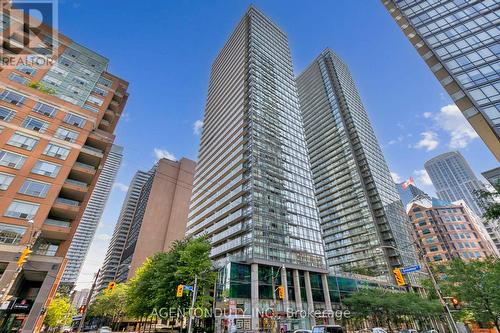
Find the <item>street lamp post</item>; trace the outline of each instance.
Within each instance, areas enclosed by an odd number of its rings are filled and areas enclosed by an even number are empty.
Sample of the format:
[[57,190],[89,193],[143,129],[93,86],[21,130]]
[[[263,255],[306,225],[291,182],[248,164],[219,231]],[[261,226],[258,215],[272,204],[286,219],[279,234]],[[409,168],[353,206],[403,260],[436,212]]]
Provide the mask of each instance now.
[[[455,321],[454,320],[450,310],[446,302],[443,297],[437,281],[424,256],[417,244],[416,248],[419,255],[423,263],[425,268],[431,279],[433,286],[438,297],[446,312],[451,330],[454,333],[459,333],[459,331]],[[382,245],[378,247],[385,248],[390,248],[398,252],[399,252],[402,256],[404,252],[397,248],[393,246],[387,245]]]

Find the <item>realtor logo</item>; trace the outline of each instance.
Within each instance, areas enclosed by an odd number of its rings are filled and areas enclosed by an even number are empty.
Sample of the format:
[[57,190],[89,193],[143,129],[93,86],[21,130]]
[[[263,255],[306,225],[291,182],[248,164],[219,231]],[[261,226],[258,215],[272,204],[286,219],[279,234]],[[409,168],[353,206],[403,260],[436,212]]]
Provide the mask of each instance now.
[[[3,1],[0,9],[1,27],[0,25],[2,47],[1,54],[2,57],[15,58],[30,56],[38,56],[46,58],[52,58],[57,47],[57,40],[55,31],[57,31],[57,0],[16,0],[8,2]],[[1,62],[5,66],[5,60]]]

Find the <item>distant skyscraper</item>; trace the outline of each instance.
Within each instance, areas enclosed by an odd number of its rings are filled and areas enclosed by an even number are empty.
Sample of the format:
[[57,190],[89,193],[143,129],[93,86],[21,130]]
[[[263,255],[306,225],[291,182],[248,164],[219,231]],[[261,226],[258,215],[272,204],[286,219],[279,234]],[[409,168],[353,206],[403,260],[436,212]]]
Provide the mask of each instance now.
[[417,259],[406,214],[394,185],[393,181],[369,120],[347,66],[335,53],[328,49],[319,55],[297,79],[297,84],[316,193],[316,198],[320,214],[328,266],[336,271],[352,271],[368,269],[378,276],[384,276],[389,280],[393,280],[392,269],[408,264],[415,264]]
[[500,161],[500,80],[498,59],[500,51],[498,40],[500,33],[498,26],[498,10],[500,6],[499,1],[471,1],[457,0],[453,1],[419,0],[382,0],[383,3],[429,67],[473,127],[496,157]]
[[[329,296],[323,244],[306,147],[287,35],[254,7],[250,7],[216,58],[212,66],[197,168],[190,210],[187,234],[196,236],[207,235],[213,244],[210,256],[221,269],[219,286],[227,289],[227,295],[252,312],[251,329],[264,325],[264,318],[259,321],[258,308],[270,308],[273,297],[272,276],[279,276],[282,285],[288,286],[285,290],[286,303],[291,307],[312,310],[316,301],[331,309]],[[277,302],[276,311],[284,311],[282,302]],[[303,303],[302,294],[307,296]]]
[[416,186],[412,184],[407,185],[405,189],[402,182],[395,185],[398,192],[404,207],[412,200],[416,197],[416,196],[425,194],[426,193]]
[[130,184],[120,212],[118,220],[113,233],[99,277],[97,286],[97,290],[101,290],[107,287],[108,283],[114,280],[119,267],[120,261],[127,238],[127,237],[143,186],[150,176],[149,172],[137,171],[134,176]]
[[[485,186],[477,179],[464,157],[459,152],[455,151],[439,155],[426,162],[424,166],[435,187],[438,197],[449,202],[460,200],[464,200],[469,208],[473,210],[475,214],[481,217],[484,213],[484,209],[481,205],[481,201],[475,191],[485,190]],[[485,226],[498,249],[500,249],[500,237],[498,227],[498,221],[490,221],[482,220]]]
[[[467,119],[499,161],[500,159],[500,82],[498,58],[500,51],[498,40],[500,32],[497,26],[498,17],[496,13],[500,7],[498,1],[425,1],[410,0],[406,1],[382,0],[384,4],[398,24]],[[477,201],[472,198],[471,191],[484,187],[474,177],[464,186],[452,186],[447,190],[442,190],[440,196],[447,200],[458,197],[464,200],[477,215],[482,216],[482,211]],[[498,248],[500,248],[498,222],[485,220],[485,225]],[[470,176],[468,165],[463,171]],[[436,181],[448,175],[436,176]],[[435,183],[436,187],[444,187]],[[454,174],[460,179],[460,175]]]
[[112,145],[112,146],[102,170],[101,171],[93,191],[86,208],[80,220],[80,223],[76,231],[66,257],[68,260],[61,282],[61,284],[73,287],[79,275],[84,261],[102,215],[118,172],[123,156],[123,147]]

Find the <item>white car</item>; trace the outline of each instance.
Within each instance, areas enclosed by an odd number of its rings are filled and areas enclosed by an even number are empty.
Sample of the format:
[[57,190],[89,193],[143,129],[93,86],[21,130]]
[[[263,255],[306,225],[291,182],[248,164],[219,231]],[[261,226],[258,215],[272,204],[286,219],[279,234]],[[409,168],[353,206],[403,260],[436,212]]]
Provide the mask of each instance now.
[[344,331],[342,327],[338,325],[317,325],[313,327],[312,332],[313,333],[344,333]]

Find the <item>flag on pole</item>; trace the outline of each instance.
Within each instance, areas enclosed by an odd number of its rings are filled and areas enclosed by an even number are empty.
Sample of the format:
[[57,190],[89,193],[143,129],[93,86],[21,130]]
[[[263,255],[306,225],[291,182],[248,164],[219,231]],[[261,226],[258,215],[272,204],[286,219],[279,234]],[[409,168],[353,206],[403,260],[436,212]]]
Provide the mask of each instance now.
[[402,187],[405,191],[409,186],[414,184],[414,180],[413,177],[410,177],[409,179],[404,182],[403,182]]

